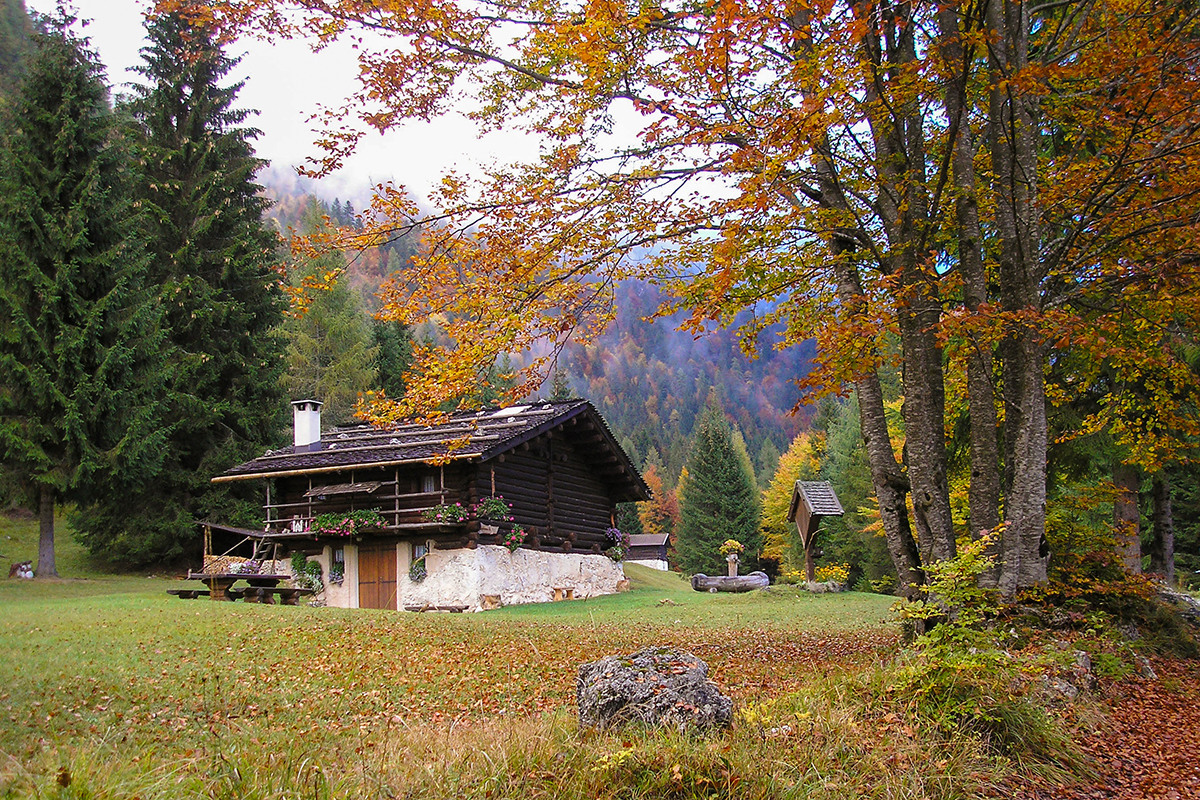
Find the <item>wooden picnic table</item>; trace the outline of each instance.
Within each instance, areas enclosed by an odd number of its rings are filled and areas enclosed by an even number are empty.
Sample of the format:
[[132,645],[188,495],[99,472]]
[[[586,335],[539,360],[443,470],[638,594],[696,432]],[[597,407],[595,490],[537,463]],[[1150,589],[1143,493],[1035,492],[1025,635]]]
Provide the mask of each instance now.
[[[189,571],[188,580],[199,580],[208,586],[211,599],[215,601],[231,601],[251,590],[275,589],[281,581],[290,580],[291,576],[284,574],[261,574],[228,572],[220,573],[194,573]],[[239,592],[232,587],[238,580],[245,580],[249,585],[249,589]],[[245,597],[250,602],[255,602],[262,593],[254,590],[255,601]],[[272,598],[268,603],[274,603]]]

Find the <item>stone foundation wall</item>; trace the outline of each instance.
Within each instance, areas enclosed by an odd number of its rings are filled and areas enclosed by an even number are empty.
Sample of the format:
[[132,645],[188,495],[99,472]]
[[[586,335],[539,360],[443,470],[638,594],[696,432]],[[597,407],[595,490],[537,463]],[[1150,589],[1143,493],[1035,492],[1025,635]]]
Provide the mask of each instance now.
[[410,582],[405,569],[398,577],[399,606],[461,606],[473,611],[494,605],[494,598],[499,598],[500,606],[549,601],[570,597],[579,599],[618,592],[618,583],[626,579],[621,566],[604,555],[544,552],[521,548],[513,552],[497,545],[482,545],[474,550],[434,550],[426,556],[427,577],[419,583]]

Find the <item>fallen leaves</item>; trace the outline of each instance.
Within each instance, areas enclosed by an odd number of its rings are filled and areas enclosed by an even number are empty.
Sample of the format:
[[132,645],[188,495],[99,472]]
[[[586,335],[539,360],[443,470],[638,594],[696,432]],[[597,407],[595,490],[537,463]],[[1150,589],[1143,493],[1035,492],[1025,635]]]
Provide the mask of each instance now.
[[1038,779],[1006,786],[1004,794],[1018,800],[1079,800],[1106,799],[1183,800],[1200,797],[1200,666],[1193,662],[1159,660],[1152,663],[1158,679],[1128,678],[1107,688],[1106,693],[1111,712],[1102,726],[1083,741],[1083,749],[1093,759],[1097,777],[1093,780],[1062,786]]

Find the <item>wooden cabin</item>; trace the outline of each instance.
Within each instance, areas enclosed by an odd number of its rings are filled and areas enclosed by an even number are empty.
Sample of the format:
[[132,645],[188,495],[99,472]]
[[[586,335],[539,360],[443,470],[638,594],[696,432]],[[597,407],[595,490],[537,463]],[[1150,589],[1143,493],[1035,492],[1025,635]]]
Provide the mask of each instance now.
[[[649,499],[649,489],[594,407],[585,400],[546,402],[456,414],[437,424],[410,422],[383,427],[360,425],[321,432],[319,401],[294,402],[295,444],[232,468],[213,481],[262,481],[265,485],[265,534],[320,562],[326,579],[325,601],[332,606],[372,608],[473,610],[490,606],[614,592],[624,577],[619,565],[604,553],[612,544],[605,531],[614,524],[616,503]],[[510,520],[430,520],[431,509],[459,506],[469,510],[486,498],[498,496],[511,505]],[[382,522],[346,536],[318,524],[367,509],[380,512]],[[502,544],[515,525],[526,530],[526,538],[513,551]]]

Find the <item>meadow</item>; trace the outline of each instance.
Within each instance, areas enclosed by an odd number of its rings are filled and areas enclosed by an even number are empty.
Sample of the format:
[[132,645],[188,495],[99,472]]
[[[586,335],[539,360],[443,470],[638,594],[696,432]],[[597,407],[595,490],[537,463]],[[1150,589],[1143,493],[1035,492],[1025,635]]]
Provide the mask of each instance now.
[[[681,578],[629,565],[634,590],[621,595],[460,615],[250,605],[178,600],[165,593],[179,581],[163,576],[112,575],[89,560],[60,532],[60,581],[0,581],[0,797],[174,798],[223,797],[942,797],[972,796],[1001,778],[1007,767],[972,741],[927,730],[889,708],[861,703],[865,678],[901,647],[890,597],[868,594],[812,595],[787,587],[742,595],[695,594]],[[693,651],[709,664],[711,676],[735,700],[738,723],[731,731],[705,739],[651,731],[579,732],[574,719],[574,680],[580,663],[652,644],[671,644]],[[0,553],[18,559],[31,542],[33,523],[0,520]]]

